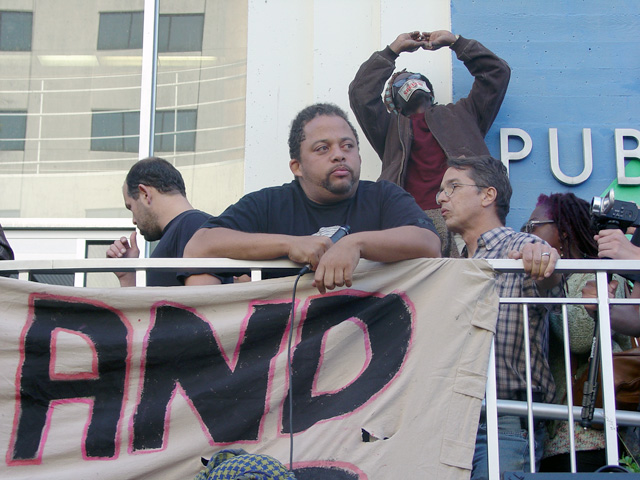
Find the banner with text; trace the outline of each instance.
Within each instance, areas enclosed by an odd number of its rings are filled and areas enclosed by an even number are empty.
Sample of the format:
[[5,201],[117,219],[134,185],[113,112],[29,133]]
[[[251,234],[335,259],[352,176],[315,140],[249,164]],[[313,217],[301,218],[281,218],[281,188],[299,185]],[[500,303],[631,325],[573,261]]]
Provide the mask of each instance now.
[[295,301],[291,356],[293,396],[289,397],[288,339],[291,326],[292,277],[241,284],[200,287],[91,289],[51,286],[0,277],[0,415],[3,420],[0,443],[5,453],[3,471],[11,479],[191,479],[201,468],[200,459],[227,447],[271,455],[289,465],[290,435],[293,431],[293,466],[298,480],[420,478],[465,479],[469,476],[490,348],[498,307],[493,270],[482,260],[433,259],[401,262],[390,266],[364,261],[355,273],[353,286],[320,295],[311,287],[312,275],[301,278]]

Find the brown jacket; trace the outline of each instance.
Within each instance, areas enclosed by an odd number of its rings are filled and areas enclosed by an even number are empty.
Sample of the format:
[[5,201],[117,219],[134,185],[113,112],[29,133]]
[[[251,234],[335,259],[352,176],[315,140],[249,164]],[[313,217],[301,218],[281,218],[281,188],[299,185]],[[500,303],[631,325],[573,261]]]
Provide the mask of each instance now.
[[[489,154],[484,138],[497,115],[507,90],[510,77],[509,65],[475,40],[460,38],[450,47],[474,77],[473,85],[468,96],[454,103],[445,105],[434,104],[425,113],[427,124],[448,158],[476,156]],[[410,118],[387,111],[381,96],[387,81],[395,69],[395,61],[398,56],[387,46],[383,51],[376,52],[360,67],[349,87],[349,95],[351,107],[367,138],[382,160],[381,180],[388,180],[404,187],[408,160],[411,149],[412,134]]]

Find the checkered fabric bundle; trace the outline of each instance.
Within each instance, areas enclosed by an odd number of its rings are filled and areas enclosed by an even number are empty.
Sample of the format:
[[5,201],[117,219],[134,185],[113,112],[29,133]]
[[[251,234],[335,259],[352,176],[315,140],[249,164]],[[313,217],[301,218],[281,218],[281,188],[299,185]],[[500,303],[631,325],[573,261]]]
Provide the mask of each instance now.
[[197,475],[193,480],[295,480],[294,474],[286,469],[280,462],[271,456],[258,454],[249,454],[243,450],[226,449],[219,452],[212,457],[206,464],[206,468]]

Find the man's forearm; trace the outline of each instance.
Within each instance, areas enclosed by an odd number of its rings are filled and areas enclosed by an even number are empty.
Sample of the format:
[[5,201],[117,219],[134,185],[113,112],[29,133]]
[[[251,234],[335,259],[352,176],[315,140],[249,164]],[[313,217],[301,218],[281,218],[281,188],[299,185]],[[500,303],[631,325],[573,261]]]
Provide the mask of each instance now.
[[357,241],[360,247],[361,257],[369,260],[383,262],[391,262],[415,258],[440,257],[441,246],[439,237],[433,232],[424,228],[413,226],[404,226],[380,231],[364,232],[353,234],[350,240]]
[[230,229],[218,227],[216,228],[204,228],[197,231],[186,246],[184,252],[184,257],[199,258],[207,257],[214,258],[227,258],[243,260],[267,260],[288,256],[290,237],[285,235],[240,232]]
[[135,272],[127,272],[122,275],[118,275],[118,279],[121,287],[132,287],[136,286],[136,276]]
[[621,334],[635,337],[640,336],[640,317],[638,305],[616,305],[611,306],[610,315],[611,329]]
[[[610,311],[610,316],[611,328],[620,334],[632,336],[640,336],[640,322],[639,305],[612,305]],[[635,282],[629,298],[635,299],[640,298],[640,282]]]

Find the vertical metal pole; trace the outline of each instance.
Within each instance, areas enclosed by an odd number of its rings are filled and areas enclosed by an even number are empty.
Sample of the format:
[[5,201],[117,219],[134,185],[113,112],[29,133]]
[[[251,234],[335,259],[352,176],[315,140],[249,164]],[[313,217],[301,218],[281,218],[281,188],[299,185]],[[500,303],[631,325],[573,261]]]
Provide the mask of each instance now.
[[527,402],[528,431],[529,437],[530,472],[535,474],[536,468],[535,445],[534,436],[535,434],[534,429],[532,407],[532,392],[531,388],[532,384],[531,367],[531,358],[529,320],[528,305],[524,303],[523,308],[524,344],[525,346],[525,368],[527,388],[526,390]]
[[38,124],[37,150],[36,169],[36,173],[40,173],[41,150],[42,136],[43,109],[44,95],[44,81],[42,79],[40,89],[40,102]]
[[619,456],[618,448],[616,422],[615,408],[615,391],[613,377],[613,366],[609,311],[608,280],[606,271],[598,271],[596,274],[598,301],[598,317],[600,344],[600,352],[602,372],[602,385],[604,412],[604,424],[607,464],[612,465],[617,465]]
[[487,447],[488,475],[489,479],[500,479],[499,452],[498,425],[497,394],[496,369],[495,360],[495,337],[492,341],[487,374],[487,382],[485,400],[485,411],[487,430]]
[[572,368],[571,361],[570,340],[568,322],[568,313],[567,304],[562,304],[563,339],[565,367],[565,379],[567,395],[568,424],[569,432],[570,456],[570,462],[571,472],[574,473],[577,471],[576,464],[575,437],[575,424],[573,412],[573,399]]
[[141,84],[140,123],[139,152],[139,159],[153,156],[154,150],[155,114],[156,100],[157,70],[158,33],[159,5],[159,0],[144,0],[143,38]]

